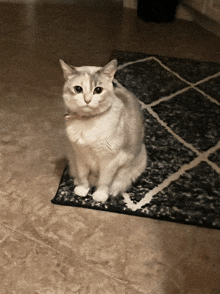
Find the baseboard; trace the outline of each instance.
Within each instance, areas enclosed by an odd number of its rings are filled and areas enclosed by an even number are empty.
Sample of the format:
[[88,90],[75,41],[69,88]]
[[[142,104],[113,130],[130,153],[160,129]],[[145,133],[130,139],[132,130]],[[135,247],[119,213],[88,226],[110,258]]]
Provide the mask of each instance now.
[[188,6],[183,4],[179,5],[176,16],[177,18],[182,19],[193,21],[197,23],[205,29],[211,32],[220,37],[220,23],[217,22],[211,19],[203,14]]

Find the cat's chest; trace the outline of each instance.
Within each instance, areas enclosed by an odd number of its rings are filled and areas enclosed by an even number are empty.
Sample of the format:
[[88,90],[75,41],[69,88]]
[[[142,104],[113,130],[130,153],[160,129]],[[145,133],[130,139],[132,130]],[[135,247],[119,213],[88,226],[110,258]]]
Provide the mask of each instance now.
[[101,140],[105,140],[110,137],[111,137],[118,132],[119,123],[118,121],[118,117],[112,117],[108,116],[110,117],[105,117],[101,118],[97,117],[90,119],[74,120],[72,123],[68,124],[66,129],[67,131],[68,136],[71,142],[81,145],[89,145],[97,143],[95,142],[100,142]]

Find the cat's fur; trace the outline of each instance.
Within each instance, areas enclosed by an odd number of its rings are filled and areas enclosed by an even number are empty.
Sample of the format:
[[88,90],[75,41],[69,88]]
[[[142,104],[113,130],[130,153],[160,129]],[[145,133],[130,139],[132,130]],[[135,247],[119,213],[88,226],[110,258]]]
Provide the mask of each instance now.
[[86,196],[91,187],[97,187],[93,195],[94,200],[102,202],[107,200],[109,194],[115,196],[126,191],[137,178],[145,170],[147,158],[145,147],[143,142],[144,130],[142,116],[139,103],[136,97],[123,87],[116,81],[118,87],[113,87],[113,83],[114,75],[117,69],[117,60],[110,61],[104,68],[91,66],[77,67],[69,66],[62,61],[60,61],[66,81],[63,90],[63,97],[67,109],[66,120],[66,129],[69,140],[71,144],[71,151],[69,156],[70,172],[74,179],[75,188],[74,192],[80,196]]

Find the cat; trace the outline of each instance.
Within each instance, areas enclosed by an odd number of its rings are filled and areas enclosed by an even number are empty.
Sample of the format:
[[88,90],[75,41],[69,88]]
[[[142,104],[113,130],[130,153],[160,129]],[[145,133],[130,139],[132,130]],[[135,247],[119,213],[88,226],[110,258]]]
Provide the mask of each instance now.
[[114,77],[117,67],[117,60],[113,60],[103,67],[88,66],[76,67],[67,65],[64,61],[60,60],[65,80],[63,91],[63,98],[67,110],[66,115],[66,132],[71,145],[69,156],[70,173],[74,180],[75,189],[74,193],[79,196],[85,197],[88,193],[91,187],[95,187],[96,189],[92,196],[95,201],[100,202],[104,202],[108,199],[109,195],[115,196],[128,190],[132,184],[142,173],[146,169],[147,157],[145,146],[143,142],[144,134],[144,129],[142,113],[138,99],[118,82]]

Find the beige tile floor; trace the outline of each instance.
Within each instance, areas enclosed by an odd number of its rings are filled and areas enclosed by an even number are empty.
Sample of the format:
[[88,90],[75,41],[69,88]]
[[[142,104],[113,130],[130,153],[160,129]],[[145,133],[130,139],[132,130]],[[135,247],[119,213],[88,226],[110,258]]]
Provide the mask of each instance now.
[[0,93],[1,97],[0,114],[0,167],[1,171],[0,190],[0,294],[67,294],[71,293],[86,294],[220,294],[220,231],[201,228],[135,217],[75,208],[55,206],[50,203],[56,191],[66,159],[65,147],[66,143],[63,120],[63,106],[61,96],[63,79],[58,60],[61,58],[74,65],[105,65],[113,49],[126,50],[220,62],[220,39],[193,23],[178,20],[171,24],[148,24],[137,18],[133,10],[125,10],[112,4],[86,7],[53,4],[47,5],[33,3],[26,5],[0,3],[0,78]]

